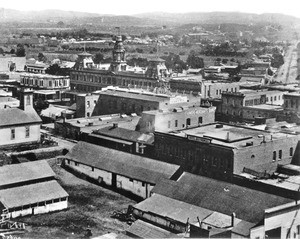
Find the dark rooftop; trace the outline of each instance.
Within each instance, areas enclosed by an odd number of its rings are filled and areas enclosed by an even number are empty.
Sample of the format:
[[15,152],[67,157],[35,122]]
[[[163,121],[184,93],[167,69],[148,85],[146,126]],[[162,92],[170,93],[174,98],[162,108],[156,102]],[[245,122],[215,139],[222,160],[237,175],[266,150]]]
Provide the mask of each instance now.
[[26,112],[20,109],[16,108],[8,108],[4,109],[0,109],[0,127],[3,126],[7,126],[25,124],[35,123],[39,123],[43,122],[41,120],[36,113],[34,115],[34,112]]
[[148,158],[116,150],[111,149],[96,145],[80,141],[71,150],[65,157],[77,162],[111,172],[112,172],[138,180],[155,184],[164,178],[169,178],[179,169],[179,165],[174,165],[158,161]]
[[201,176],[198,176],[184,172],[177,182],[169,180],[162,180],[156,185],[152,191],[154,193],[160,194],[171,198],[214,211],[229,215],[235,213],[237,218],[253,223],[257,223],[264,218],[264,210],[270,208],[291,202],[294,200],[247,188],[221,181],[219,181]]

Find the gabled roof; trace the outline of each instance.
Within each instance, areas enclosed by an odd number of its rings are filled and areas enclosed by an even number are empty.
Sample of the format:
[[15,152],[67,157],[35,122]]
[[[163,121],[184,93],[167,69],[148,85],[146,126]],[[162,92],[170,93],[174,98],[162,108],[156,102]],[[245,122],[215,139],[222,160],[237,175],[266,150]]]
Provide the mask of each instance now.
[[41,123],[42,121],[40,118],[36,113],[37,112],[29,111],[31,112],[26,112],[20,109],[16,108],[7,108],[5,109],[0,109],[0,127],[4,126],[8,126],[19,125],[28,124]]
[[243,187],[229,183],[191,174],[184,172],[178,181],[164,180],[160,181],[151,192],[156,193],[181,201],[228,215],[235,213],[237,218],[253,223],[257,223],[264,218],[264,210],[270,208],[294,201],[293,200],[275,195]]
[[52,180],[46,182],[31,184],[23,186],[0,190],[0,202],[7,208],[12,208],[19,207],[24,205],[28,205],[49,200],[67,197],[68,193],[60,186],[56,180]]
[[71,150],[65,157],[80,163],[87,165],[110,172],[114,173],[138,180],[155,184],[164,178],[170,178],[179,168],[179,166],[158,161],[152,159],[131,154],[116,150],[111,149],[96,145],[80,141]]
[[55,176],[55,174],[49,165],[46,160],[41,160],[39,161],[30,162],[24,163],[7,165],[0,167],[0,188],[4,186],[7,186],[13,184],[20,183],[24,183],[28,181],[36,180]]
[[177,235],[159,227],[153,225],[149,223],[145,222],[141,220],[136,220],[127,230],[126,228],[126,232],[134,236],[134,237],[143,238],[180,238]]

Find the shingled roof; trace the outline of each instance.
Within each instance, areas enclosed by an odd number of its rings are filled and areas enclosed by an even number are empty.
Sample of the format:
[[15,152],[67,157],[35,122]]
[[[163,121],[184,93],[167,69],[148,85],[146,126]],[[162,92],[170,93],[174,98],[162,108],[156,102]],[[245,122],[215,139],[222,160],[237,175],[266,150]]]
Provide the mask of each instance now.
[[56,180],[52,180],[50,181],[33,184],[1,190],[0,191],[0,201],[4,206],[6,208],[13,208],[45,201],[61,198],[68,197],[68,193],[60,186]]
[[6,126],[19,125],[37,123],[41,123],[42,121],[35,111],[34,113],[33,110],[29,112],[26,112],[20,109],[16,108],[7,108],[5,109],[0,109],[0,127]]
[[37,161],[18,164],[5,165],[5,166],[0,167],[0,188],[19,183],[24,183],[27,181],[37,180],[47,178],[53,177],[56,175],[55,174],[45,159],[40,161]]
[[217,180],[184,172],[178,181],[164,180],[160,181],[154,188],[152,192],[194,205],[225,214],[230,215],[234,212],[239,219],[253,223],[257,223],[264,218],[264,210],[270,208],[291,202],[294,200],[255,190],[225,182]]
[[87,165],[110,172],[111,172],[138,180],[155,184],[164,178],[169,178],[178,170],[180,166],[167,163],[140,156],[127,153],[121,151],[115,150],[92,144],[86,142],[80,141],[71,150],[65,157],[77,162]]

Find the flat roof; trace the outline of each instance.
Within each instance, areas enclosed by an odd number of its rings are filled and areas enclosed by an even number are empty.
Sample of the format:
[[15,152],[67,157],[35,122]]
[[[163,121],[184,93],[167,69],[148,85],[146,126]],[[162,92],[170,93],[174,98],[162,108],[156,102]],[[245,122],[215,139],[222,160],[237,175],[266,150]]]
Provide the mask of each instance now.
[[34,180],[46,178],[55,176],[55,174],[49,165],[46,160],[38,160],[40,161],[28,162],[24,163],[7,165],[0,167],[0,188],[2,186]]
[[106,91],[103,91],[97,92],[97,94],[102,95],[108,95],[112,96],[128,98],[133,99],[137,99],[147,101],[151,101],[162,102],[167,100],[169,101],[172,97],[167,95],[163,95],[151,94],[136,92],[130,92],[114,90],[110,90]]
[[262,104],[261,104],[260,105],[246,106],[245,108],[261,109],[266,110],[276,110],[278,111],[283,110],[283,107],[279,105]]
[[124,176],[142,181],[151,183],[155,184],[163,178],[169,178],[178,170],[180,166],[167,163],[144,157],[100,146],[81,141],[79,141],[71,150],[65,157],[74,161],[100,169],[110,172],[113,172]]
[[[272,133],[264,130],[260,130],[247,127],[243,126],[232,125],[224,123],[217,123],[208,124],[197,127],[182,130],[178,131],[174,131],[166,133],[157,131],[158,133],[162,133],[176,136],[186,138],[190,140],[201,142],[211,143],[212,144],[234,148],[245,148],[247,143],[252,144],[253,141],[253,146],[260,145],[264,136],[266,142],[273,140],[284,140],[282,139],[296,136],[279,132],[274,132]],[[247,146],[251,146],[249,144]]]
[[50,181],[44,182],[27,185],[23,186],[0,190],[0,202],[7,208],[13,208],[22,206],[26,205],[30,205],[35,203],[42,202],[55,199],[67,197],[69,196],[67,192],[60,186],[56,180],[52,180]]

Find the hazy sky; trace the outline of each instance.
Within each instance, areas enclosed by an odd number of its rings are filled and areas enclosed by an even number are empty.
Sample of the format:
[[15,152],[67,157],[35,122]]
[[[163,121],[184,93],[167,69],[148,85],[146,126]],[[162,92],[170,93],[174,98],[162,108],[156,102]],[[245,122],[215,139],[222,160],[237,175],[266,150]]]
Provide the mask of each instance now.
[[300,0],[252,0],[248,1],[242,0],[165,0],[91,0],[84,1],[80,0],[14,0],[1,0],[0,7],[22,10],[32,10],[55,9],[90,12],[105,14],[131,14],[157,11],[168,12],[193,12],[230,11],[234,11],[256,13],[281,13],[295,16],[300,18]]

